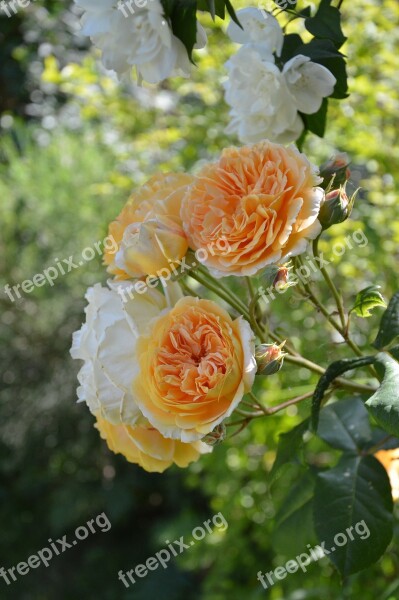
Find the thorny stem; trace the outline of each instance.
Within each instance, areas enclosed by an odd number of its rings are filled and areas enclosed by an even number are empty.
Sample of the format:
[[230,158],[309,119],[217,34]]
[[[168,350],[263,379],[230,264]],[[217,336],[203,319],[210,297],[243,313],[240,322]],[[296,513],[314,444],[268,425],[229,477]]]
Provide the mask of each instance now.
[[346,321],[343,303],[340,295],[329,275],[326,269],[322,264],[320,257],[318,244],[320,237],[319,235],[317,238],[313,240],[313,254],[316,259],[320,271],[324,279],[331,291],[335,299],[341,322],[341,325],[344,331],[346,327]]
[[[321,375],[325,373],[326,369],[298,354],[290,345],[286,344],[285,348],[288,352],[284,359],[288,362],[301,366],[311,371]],[[334,383],[342,388],[363,393],[374,392],[376,388],[369,386],[352,382],[344,378],[337,378]],[[280,344],[283,340],[273,332],[269,332],[269,337]],[[262,337],[261,342],[265,341]]]
[[258,305],[258,297],[256,291],[255,291],[251,280],[249,277],[245,277],[250,296],[251,302],[250,300],[249,313],[249,321],[253,329],[256,333],[261,341],[263,342],[265,338],[265,333],[260,325],[256,316],[256,309]]
[[226,425],[240,425],[239,429],[235,431],[232,435],[229,436],[230,439],[235,436],[237,435],[247,426],[251,419],[249,418],[247,418],[240,421],[233,422]]
[[284,402],[277,406],[268,408],[262,406],[262,412],[255,413],[251,414],[236,409],[236,413],[243,415],[246,418],[231,422],[226,425],[228,427],[240,425],[241,427],[229,437],[233,437],[242,431],[245,427],[252,419],[272,415],[292,405],[298,404],[300,402],[309,398],[313,395],[313,392],[309,392],[301,396],[296,397]]
[[297,397],[284,402],[277,406],[266,409],[268,415],[271,415],[276,413],[292,405],[294,405],[300,402],[313,396],[313,391],[307,393]]
[[[327,309],[323,304],[316,296],[313,292],[309,283],[302,282],[302,285],[307,297],[311,300],[312,304],[320,311],[342,337],[347,345],[348,345],[357,356],[362,357],[364,356],[362,352],[355,342],[349,337],[348,326],[345,319],[345,314],[342,300],[335,286],[324,267],[320,266],[321,261],[317,261],[320,270],[323,276],[334,296],[342,324],[342,326],[333,318]],[[318,239],[315,239],[313,245],[313,251],[315,258],[319,258],[318,247]],[[376,371],[372,365],[368,367],[370,373],[373,377],[377,377]],[[301,263],[300,257],[297,257],[297,261]]]

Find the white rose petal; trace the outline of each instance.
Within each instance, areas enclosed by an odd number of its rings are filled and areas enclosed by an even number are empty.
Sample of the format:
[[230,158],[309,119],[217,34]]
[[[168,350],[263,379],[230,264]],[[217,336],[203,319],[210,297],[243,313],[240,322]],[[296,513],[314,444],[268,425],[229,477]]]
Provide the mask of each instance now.
[[296,140],[303,130],[303,123],[298,113],[295,101],[289,89],[285,78],[282,73],[274,63],[273,57],[268,50],[257,44],[245,44],[226,64],[229,74],[228,81],[224,84],[226,101],[231,107],[231,121],[227,129],[227,133],[236,133],[242,142],[249,143],[267,139],[277,143],[287,143]]
[[[191,67],[186,49],[183,44],[173,33],[163,14],[163,8],[160,0],[149,0],[142,9],[136,5],[132,4],[131,9],[123,0],[119,3],[115,0],[75,0],[75,3],[85,10],[82,19],[82,33],[90,37],[95,45],[102,51],[102,62],[107,69],[113,70],[121,77],[129,73],[134,66],[141,78],[151,83],[158,83],[173,74],[189,76]],[[205,30],[197,22],[197,48],[205,46],[207,40]]]
[[153,289],[149,289],[146,294],[140,295],[132,291],[130,282],[121,282],[104,289],[99,283],[87,291],[86,323],[82,325],[81,329],[74,333],[71,354],[74,359],[80,359],[85,362],[78,375],[80,385],[77,391],[79,401],[85,401],[93,414],[100,413],[102,417],[116,425],[122,422],[128,425],[136,425],[142,416],[131,390],[132,382],[138,371],[135,350],[138,336],[145,332],[151,320],[167,307],[166,299],[161,293]]
[[306,114],[312,114],[316,112],[320,109],[323,98],[330,96],[334,89],[337,80],[327,68],[311,61],[310,58],[303,55],[297,55],[290,60],[284,65],[283,72],[289,89],[292,95],[295,99],[296,105],[299,111]]
[[264,10],[253,7],[249,7],[241,10],[237,11],[237,17],[242,27],[240,27],[232,20],[227,29],[227,33],[231,40],[239,44],[256,43],[261,43],[270,53],[275,53],[280,57],[284,40],[284,33],[277,20],[273,15]]

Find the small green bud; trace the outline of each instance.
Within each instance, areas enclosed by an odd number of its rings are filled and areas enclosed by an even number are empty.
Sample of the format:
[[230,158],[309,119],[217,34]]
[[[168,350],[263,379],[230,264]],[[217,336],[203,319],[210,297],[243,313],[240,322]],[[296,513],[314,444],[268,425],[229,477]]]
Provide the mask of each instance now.
[[341,223],[348,219],[352,211],[356,193],[350,198],[346,195],[345,185],[340,188],[329,192],[325,196],[325,198],[321,206],[318,218],[324,231],[333,225]]

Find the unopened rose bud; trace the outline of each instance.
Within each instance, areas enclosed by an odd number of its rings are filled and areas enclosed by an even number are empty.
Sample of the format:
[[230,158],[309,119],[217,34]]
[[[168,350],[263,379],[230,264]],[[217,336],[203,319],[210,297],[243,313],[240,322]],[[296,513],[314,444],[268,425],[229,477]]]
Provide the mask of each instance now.
[[324,201],[321,206],[318,218],[324,231],[333,225],[343,222],[348,219],[352,211],[356,193],[350,198],[346,195],[345,185],[340,188],[332,191],[326,194]]
[[208,445],[213,446],[220,444],[224,440],[226,436],[226,428],[224,424],[225,423],[221,423],[211,432],[206,435],[201,441]]
[[349,161],[347,153],[340,153],[333,157],[328,161],[323,164],[320,168],[320,176],[323,177],[323,181],[319,186],[326,190],[332,185],[336,188],[344,184],[350,178]]
[[273,282],[273,286],[275,287],[280,286],[284,286],[288,281],[289,274],[289,270],[286,266],[282,266],[280,267],[279,267]]
[[281,345],[274,344],[263,344],[257,347],[255,356],[258,367],[258,374],[267,375],[271,375],[276,373],[283,367],[284,356],[287,354],[282,351],[285,341]]
[[285,291],[289,287],[296,285],[296,282],[290,281],[290,272],[292,268],[289,262],[282,265],[271,265],[265,268],[262,273],[262,277],[265,281],[266,285],[274,288],[278,291]]
[[290,271],[292,267],[286,265],[290,264],[288,263],[284,265],[279,266],[274,278],[272,285],[278,292],[282,292],[292,286],[296,285],[296,282],[290,280]]

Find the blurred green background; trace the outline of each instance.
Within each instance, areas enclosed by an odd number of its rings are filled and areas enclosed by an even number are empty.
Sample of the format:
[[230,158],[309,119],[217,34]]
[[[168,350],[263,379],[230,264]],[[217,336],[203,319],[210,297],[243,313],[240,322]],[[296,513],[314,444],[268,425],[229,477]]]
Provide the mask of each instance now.
[[[46,545],[47,540],[73,534],[75,528],[104,511],[112,523],[111,531],[94,535],[52,561],[48,568],[40,567],[8,587],[0,578],[0,599],[49,600],[58,598],[230,600],[269,598],[273,600],[341,599],[396,600],[399,596],[399,556],[395,539],[377,565],[342,582],[326,558],[265,591],[256,579],[257,571],[269,571],[317,542],[308,523],[288,523],[276,527],[284,497],[295,497],[295,483],[302,470],[298,460],[271,488],[266,477],[273,462],[278,434],[291,428],[309,413],[309,402],[255,423],[188,469],[172,468],[162,475],[148,474],[109,452],[93,427],[93,419],[85,406],[76,404],[76,366],[69,356],[71,334],[82,324],[85,290],[91,283],[107,281],[99,256],[54,283],[36,289],[13,304],[3,291],[5,284],[15,285],[68,256],[79,257],[84,249],[105,238],[108,222],[117,215],[131,190],[159,170],[197,170],[203,161],[216,157],[225,146],[238,142],[223,134],[229,115],[222,96],[223,64],[233,50],[223,32],[225,25],[202,19],[210,37],[207,49],[198,53],[192,80],[174,79],[157,88],[120,85],[100,68],[95,52],[79,34],[79,11],[68,2],[38,0],[11,18],[0,15],[0,498],[0,565],[9,569]],[[321,248],[331,259],[331,245],[361,227],[370,243],[333,262],[331,271],[349,306],[359,289],[378,283],[386,299],[398,288],[399,211],[398,207],[399,115],[399,6],[396,0],[354,0],[343,4],[351,94],[347,101],[331,103],[326,139],[308,138],[304,150],[317,165],[337,151],[347,151],[353,161],[351,191],[362,186],[351,220],[324,236]],[[323,365],[347,354],[319,316],[291,290],[270,305],[271,321],[308,357]],[[166,539],[178,539],[220,510],[230,525],[224,535],[209,536],[172,562],[167,570],[158,569],[127,591],[116,577],[119,570],[129,570],[163,547]],[[266,380],[259,394],[271,404],[310,390],[316,381],[307,371],[286,365],[280,373]],[[305,456],[310,465],[329,465],[337,461],[332,449],[313,439]],[[354,319],[356,341],[365,348],[374,337],[380,313],[367,320]],[[331,303],[327,291],[321,286],[326,304]],[[252,3],[236,2],[237,7]]]

